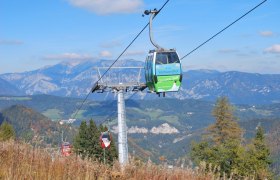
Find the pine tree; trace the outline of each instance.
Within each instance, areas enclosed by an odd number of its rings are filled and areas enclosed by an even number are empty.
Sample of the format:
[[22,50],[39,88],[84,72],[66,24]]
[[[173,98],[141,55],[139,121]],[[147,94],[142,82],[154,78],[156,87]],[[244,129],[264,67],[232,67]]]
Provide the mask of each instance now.
[[89,138],[89,142],[90,142],[88,150],[88,156],[93,159],[101,161],[103,158],[103,153],[102,149],[100,145],[99,139],[101,132],[98,128],[93,120],[91,119],[89,124],[88,131],[90,137]]
[[[88,126],[86,122],[86,121],[81,122],[78,134],[75,138],[74,145],[74,151],[83,158],[87,158],[98,161],[103,162],[104,156],[104,152],[100,144],[100,139],[101,132],[107,131],[108,127],[100,125],[101,126],[97,127],[94,121],[90,120]],[[105,150],[106,162],[110,164],[118,157],[116,147],[114,143],[113,139],[112,139],[110,148]]]
[[204,161],[208,164],[212,164],[212,165],[220,167],[220,171],[229,174],[232,172],[233,168],[237,162],[238,158],[238,152],[242,150],[241,144],[242,130],[238,124],[235,120],[237,120],[233,114],[233,107],[229,103],[228,99],[225,97],[223,97],[218,99],[212,113],[216,120],[214,124],[209,126],[206,130],[207,131],[206,136],[208,138],[199,143],[193,143],[191,152],[191,156],[193,160],[197,163]]
[[244,150],[239,152],[238,158],[234,168],[236,172],[240,175],[249,177],[253,179],[270,179],[272,178],[272,174],[269,169],[269,165],[271,164],[270,155],[269,149],[265,143],[265,139],[264,132],[262,127],[257,127],[257,131],[255,136],[251,143],[246,146],[246,150],[244,147]]
[[0,141],[8,141],[6,140],[14,139],[15,137],[15,132],[13,126],[8,123],[5,121],[1,124],[0,129]]
[[74,140],[74,152],[79,155],[84,159],[84,158],[88,157],[88,155],[87,151],[90,143],[89,142],[89,137],[87,125],[86,121],[82,121],[80,125],[78,133]]
[[264,131],[262,127],[258,125],[257,130],[254,140],[253,138],[253,146],[254,148],[252,152],[253,155],[255,160],[255,165],[256,169],[255,169],[257,176],[258,179],[263,179],[271,176],[271,173],[269,169],[269,166],[272,162],[270,158],[270,151],[265,141]]
[[218,99],[216,104],[212,113],[216,120],[214,124],[209,126],[207,129],[207,139],[205,139],[199,143],[192,143],[191,156],[195,163],[197,164],[203,161],[207,164],[211,164],[220,167],[220,173],[225,172],[228,176],[234,172],[235,176],[232,178],[238,179],[242,178],[247,177],[254,179],[271,179],[272,175],[269,169],[269,165],[271,164],[270,153],[269,149],[265,142],[264,130],[260,127],[257,128],[256,136],[255,137],[250,144],[244,146],[241,142],[242,138],[242,130],[239,126],[233,114],[233,108],[228,102],[227,98],[223,97],[223,98]]
[[214,124],[207,128],[208,134],[213,142],[216,144],[221,144],[225,143],[229,141],[236,141],[237,143],[241,143],[242,131],[240,127],[236,121],[236,117],[233,114],[233,108],[226,97],[222,97],[217,100],[216,104],[212,113],[216,120],[215,124]]

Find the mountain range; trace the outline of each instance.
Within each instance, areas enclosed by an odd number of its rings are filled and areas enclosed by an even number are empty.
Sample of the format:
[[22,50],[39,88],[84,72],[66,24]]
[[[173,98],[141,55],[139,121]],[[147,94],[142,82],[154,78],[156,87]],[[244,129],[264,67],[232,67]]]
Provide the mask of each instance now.
[[16,87],[11,84],[5,80],[0,78],[0,94],[3,95],[23,95],[24,93],[22,92]]
[[[280,102],[280,74],[267,74],[247,73],[234,71],[226,72],[220,72],[213,70],[191,70],[183,73],[183,82],[180,91],[176,93],[168,93],[166,97],[171,97],[181,99],[188,99],[215,100],[220,96],[227,96],[233,104],[267,104]],[[91,89],[93,85],[98,79],[98,72],[95,67],[109,67],[113,62],[109,60],[99,60],[100,61],[65,62],[31,71],[19,73],[8,73],[0,75],[0,95],[16,95],[23,94],[28,95],[45,94],[68,97],[78,97],[82,98],[86,96]],[[118,82],[137,81],[139,72],[139,69],[112,69],[102,78],[106,82]],[[132,60],[124,60],[118,61],[115,66],[122,67],[144,67],[144,62]],[[148,99],[152,99],[158,96],[144,91],[138,94],[133,98]],[[102,95],[93,94],[90,98],[99,100],[110,99],[115,96],[111,94]],[[144,83],[144,74],[142,69],[140,75],[140,81]],[[101,75],[107,69],[99,69]]]

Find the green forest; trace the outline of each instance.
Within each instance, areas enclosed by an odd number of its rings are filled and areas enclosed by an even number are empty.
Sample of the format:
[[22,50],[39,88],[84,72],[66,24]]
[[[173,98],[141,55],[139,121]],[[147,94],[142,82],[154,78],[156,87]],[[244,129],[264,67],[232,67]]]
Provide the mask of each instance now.
[[224,172],[228,178],[241,179],[248,177],[251,179],[271,179],[273,174],[269,167],[272,162],[269,148],[266,142],[263,128],[259,125],[256,130],[255,137],[245,143],[245,139],[243,139],[244,130],[239,125],[236,120],[237,119],[233,114],[233,108],[225,97],[218,99],[212,113],[215,118],[215,123],[206,128],[206,132],[203,136],[203,140],[200,142],[193,142],[191,152],[191,157],[196,164],[204,163],[208,170],[216,172],[222,175]]

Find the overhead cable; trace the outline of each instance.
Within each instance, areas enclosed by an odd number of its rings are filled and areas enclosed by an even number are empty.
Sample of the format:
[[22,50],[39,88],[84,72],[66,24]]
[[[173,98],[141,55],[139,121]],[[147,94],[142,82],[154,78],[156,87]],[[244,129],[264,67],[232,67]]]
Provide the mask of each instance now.
[[[97,84],[106,74],[114,65],[127,50],[135,41],[149,25],[149,23],[147,23],[142,29],[128,45],[121,53],[116,59],[108,68],[98,79],[95,84]],[[81,109],[91,93],[91,90],[90,90],[84,99],[82,103],[77,110],[72,118],[73,119],[75,119],[78,113]],[[161,11],[166,5],[170,0],[167,0],[162,6],[159,10],[157,14],[153,17],[155,18]]]
[[[250,13],[256,9],[268,0],[265,0],[263,1],[251,9],[234,21],[227,26],[211,37],[202,43],[194,49],[180,59],[181,60],[185,58],[194,52],[201,47],[214,38],[220,34],[234,24],[243,18]],[[108,116],[107,115],[107,118],[103,121],[100,123],[102,124],[109,121],[109,117],[115,113],[114,111],[113,113]],[[138,91],[137,91],[131,95],[127,100],[131,99],[132,97],[138,93]],[[168,1],[167,1],[161,9],[163,8]],[[149,24],[149,23],[144,27],[146,28]]]
[[202,43],[195,48],[180,59],[181,60],[182,60],[194,52],[207,43],[213,39],[227,29],[240,20],[253,11],[266,2],[268,0],[265,0],[263,1],[248,11],[244,14],[234,21],[218,32]]

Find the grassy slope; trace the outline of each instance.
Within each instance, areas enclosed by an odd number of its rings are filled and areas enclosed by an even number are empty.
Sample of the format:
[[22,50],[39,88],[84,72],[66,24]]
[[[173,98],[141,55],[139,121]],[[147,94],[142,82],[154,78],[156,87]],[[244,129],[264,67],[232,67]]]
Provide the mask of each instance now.
[[0,179],[74,179],[124,179],[177,179],[175,180],[184,179],[184,180],[191,179],[193,180],[198,179],[214,179],[213,175],[209,174],[205,175],[204,171],[188,169],[188,168],[183,169],[179,168],[169,169],[151,164],[147,164],[140,161],[135,161],[127,166],[121,172],[120,166],[116,162],[113,167],[98,163],[86,160],[82,160],[78,157],[73,156],[67,157],[62,157],[56,154],[52,155],[48,153],[47,149],[36,149],[27,144],[18,143],[12,142],[0,142]]

